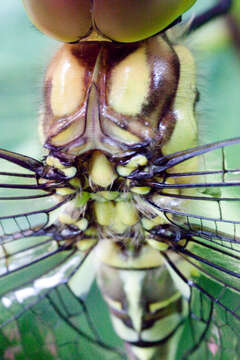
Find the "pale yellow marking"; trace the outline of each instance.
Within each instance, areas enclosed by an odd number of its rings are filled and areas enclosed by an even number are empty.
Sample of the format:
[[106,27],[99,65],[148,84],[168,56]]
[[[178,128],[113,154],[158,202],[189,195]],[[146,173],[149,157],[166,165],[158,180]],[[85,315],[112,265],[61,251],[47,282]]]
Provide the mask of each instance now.
[[127,177],[128,176],[132,173],[134,169],[128,168],[125,166],[120,166],[122,165],[116,167],[118,168],[116,169],[119,175],[123,177]]
[[84,231],[87,229],[88,225],[88,220],[85,218],[83,218],[81,219],[74,224],[81,230]]
[[155,313],[153,312],[159,311],[159,310],[164,308],[170,304],[170,303],[174,302],[180,298],[181,296],[182,295],[178,292],[166,300],[164,301],[154,303],[150,304],[149,309],[150,307],[150,312]]
[[121,166],[121,165],[117,167],[117,171],[119,175],[125,177],[130,175],[132,171],[138,168],[138,166],[142,166],[146,165],[148,161],[146,157],[142,155],[136,155],[138,156],[134,156],[125,166]]
[[115,214],[115,208],[113,202],[110,201],[106,202],[97,202],[97,200],[94,204],[94,207],[96,219],[98,223],[99,224],[103,226],[107,226],[112,224]]
[[71,224],[75,224],[76,220],[76,219],[73,218],[67,214],[63,213],[61,213],[58,217],[58,219],[61,223],[71,225]]
[[[197,142],[197,125],[194,112],[194,105],[196,94],[196,72],[194,59],[190,51],[185,47],[177,44],[174,48],[179,58],[180,64],[180,77],[176,96],[174,106],[174,113],[176,117],[176,125],[173,133],[167,144],[162,147],[163,154],[169,154],[178,151],[196,146]],[[180,171],[184,167],[185,172],[186,171],[196,170],[197,163],[196,159],[192,159],[171,169],[173,172]],[[181,182],[189,182],[189,178],[181,178]]]
[[124,143],[130,144],[134,144],[140,142],[140,138],[133,134],[129,131],[123,129],[113,123],[109,123],[111,124],[107,124],[106,129],[108,135],[112,137],[113,137],[119,141],[126,142]]
[[157,351],[157,347],[144,348],[140,347],[132,346],[131,344],[131,349],[134,355],[136,355],[136,358],[139,360],[152,360],[155,353]]
[[136,332],[123,323],[123,321],[116,317],[112,315],[111,314],[112,323],[115,330],[118,335],[122,340],[135,342],[135,341],[139,340]]
[[51,142],[53,145],[58,146],[65,145],[72,141],[77,137],[80,136],[83,130],[83,125],[81,121],[74,121],[74,122],[69,125],[69,126],[62,130],[55,136],[52,137]]
[[39,184],[44,184],[48,183],[49,180],[47,179],[41,178],[38,180]]
[[85,92],[84,83],[84,79],[85,69],[71,53],[71,47],[65,46],[58,54],[58,56],[55,60],[55,66],[52,75],[51,104],[51,108],[54,115],[58,117],[62,117],[72,113],[77,110],[80,106],[83,100]]
[[163,259],[161,253],[152,248],[148,246],[142,248],[141,252],[138,257],[127,257],[123,256],[121,251],[111,239],[109,240],[101,240],[98,245],[96,250],[96,254],[100,260],[100,261],[109,266],[122,267],[132,269],[147,269],[150,267],[157,267],[163,265]]
[[55,168],[58,169],[66,175],[64,176],[71,177],[72,177],[76,175],[77,171],[78,170],[74,167],[69,166],[69,167],[66,166],[62,164],[58,158],[52,156],[48,156],[46,160],[46,163],[47,165]]
[[61,170],[65,168],[65,167],[60,161],[58,158],[52,156],[48,156],[46,159],[46,163],[47,165]]
[[134,328],[138,334],[141,332],[143,312],[143,308],[141,305],[141,298],[142,293],[143,283],[146,273],[141,271],[123,271],[125,270],[119,272],[121,278],[127,301],[128,306],[127,307],[128,314],[131,319]]
[[124,202],[118,202],[116,203],[111,201],[107,201],[103,198],[99,201],[95,201],[94,206],[96,220],[100,225],[105,226],[109,226],[116,233],[120,234],[124,232],[128,227],[134,225],[138,220],[136,209],[132,207],[130,203]]
[[132,192],[140,195],[144,195],[148,194],[151,190],[151,188],[149,187],[133,187],[129,190]]
[[135,225],[138,221],[138,213],[136,208],[134,204],[130,202],[125,202],[121,201],[123,202],[117,202],[116,205],[116,220],[120,220],[120,222],[126,225],[131,226]]
[[97,243],[97,239],[93,238],[94,239],[83,239],[77,242],[77,247],[80,251],[85,252],[89,250]]
[[[167,190],[163,189],[162,191],[163,193],[165,192],[169,194],[179,194],[179,189],[169,188],[171,189],[165,189]],[[169,179],[165,180],[165,184],[169,184],[172,185],[176,184],[176,182],[175,178],[167,178]],[[156,181],[160,182],[159,183],[163,182],[163,179],[161,178],[156,177],[155,180]],[[164,196],[161,197],[164,198]]]
[[62,196],[64,196],[72,194],[76,192],[76,190],[74,189],[69,188],[65,187],[67,188],[62,188],[56,189],[56,194]]
[[150,230],[154,227],[158,225],[161,225],[166,224],[166,220],[164,221],[162,217],[158,216],[157,217],[150,219],[146,218],[142,218],[142,220],[141,221],[144,228],[144,229],[149,230]]
[[77,172],[77,169],[74,167],[66,167],[66,168],[62,170],[62,171],[66,177],[71,178],[75,176]]
[[118,219],[116,219],[113,223],[111,227],[112,231],[117,234],[122,234],[129,229],[129,226],[123,223]]
[[145,239],[148,244],[155,249],[159,251],[164,251],[168,249],[169,247],[169,245],[165,243],[149,238],[147,238]]
[[130,168],[136,169],[139,166],[143,166],[147,165],[148,161],[146,157],[142,155],[137,155],[133,157],[129,160],[129,161],[126,166]]
[[117,301],[114,300],[108,297],[104,296],[105,301],[107,302],[110,307],[119,311],[122,311],[122,306],[121,302]]
[[[190,287],[185,283],[181,277],[177,275],[177,274],[167,262],[166,261],[166,265],[171,276],[174,281],[176,287],[182,295],[184,297],[187,299],[189,299],[191,294]],[[187,266],[188,265],[184,264],[183,268],[186,268]],[[180,269],[178,265],[178,267],[180,272],[181,272],[181,267]],[[183,273],[185,274],[185,270]]]
[[93,183],[102,187],[107,187],[111,185],[117,177],[117,175],[112,165],[105,155],[98,151],[95,151],[90,161],[90,165],[89,176],[91,180]]
[[112,108],[119,113],[127,115],[135,115],[140,113],[143,106],[147,99],[151,81],[151,76],[150,67],[147,62],[147,56],[145,51],[145,47],[141,47],[135,51],[114,67],[110,81],[110,89],[108,101]]

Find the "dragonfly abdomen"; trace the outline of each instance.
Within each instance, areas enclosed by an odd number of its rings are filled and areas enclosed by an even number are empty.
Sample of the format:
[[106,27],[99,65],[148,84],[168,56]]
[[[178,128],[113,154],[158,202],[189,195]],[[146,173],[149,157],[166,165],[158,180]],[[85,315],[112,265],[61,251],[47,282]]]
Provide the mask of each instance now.
[[126,251],[116,243],[106,240],[99,243],[97,249],[97,254],[100,261],[98,269],[98,283],[102,293],[108,305],[114,328],[116,332],[124,342],[126,346],[129,358],[138,360],[159,359],[165,360],[173,358],[174,350],[171,345],[181,333],[181,324],[185,315],[185,311],[184,300],[168,270],[164,263],[161,253],[149,247],[143,246],[137,254],[130,250]]

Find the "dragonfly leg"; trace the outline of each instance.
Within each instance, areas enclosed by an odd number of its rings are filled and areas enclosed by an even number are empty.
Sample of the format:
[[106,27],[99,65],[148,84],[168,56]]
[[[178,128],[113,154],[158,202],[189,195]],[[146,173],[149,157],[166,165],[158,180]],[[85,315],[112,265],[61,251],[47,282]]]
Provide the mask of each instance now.
[[204,25],[210,21],[214,19],[227,13],[230,9],[234,1],[230,0],[218,0],[217,4],[198,16],[195,17],[191,24],[189,29],[189,33],[196,30]]
[[147,241],[150,246],[157,250],[164,251],[170,248],[174,248],[175,249],[179,247],[182,249],[186,247],[188,243],[189,237],[183,230],[175,226],[168,224],[164,224],[166,225],[158,225],[149,230],[148,233]]

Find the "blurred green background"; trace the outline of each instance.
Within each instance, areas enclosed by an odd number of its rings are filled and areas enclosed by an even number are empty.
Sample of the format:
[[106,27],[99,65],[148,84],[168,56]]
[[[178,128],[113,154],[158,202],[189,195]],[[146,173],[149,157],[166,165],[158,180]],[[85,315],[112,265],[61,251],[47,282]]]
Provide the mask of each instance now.
[[[25,14],[20,0],[2,1],[0,12],[0,31],[1,37],[0,60],[0,147],[19,152],[32,156],[40,156],[41,146],[38,139],[37,127],[38,121],[38,114],[42,101],[41,93],[43,74],[47,65],[59,44],[53,40],[49,39],[36,30],[30,23]],[[204,143],[234,137],[240,135],[240,55],[233,46],[227,29],[223,20],[208,25],[204,30],[197,33],[186,41],[195,54],[198,67],[198,78],[201,100],[197,110],[199,121],[200,142]],[[190,13],[196,13],[201,8],[207,7],[215,1],[205,0],[199,0]]]

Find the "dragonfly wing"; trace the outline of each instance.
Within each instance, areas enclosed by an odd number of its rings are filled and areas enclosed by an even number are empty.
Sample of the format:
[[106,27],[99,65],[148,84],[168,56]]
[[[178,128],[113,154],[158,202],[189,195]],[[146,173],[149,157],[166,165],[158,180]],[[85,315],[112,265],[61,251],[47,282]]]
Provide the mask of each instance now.
[[[1,281],[1,295],[0,314],[2,336],[0,341],[5,343],[2,358],[6,358],[8,354],[22,355],[24,359],[31,359],[38,354],[48,359],[67,359],[71,350],[71,359],[88,359],[91,354],[102,354],[98,359],[120,359],[121,355],[113,347],[102,342],[96,329],[95,318],[90,317],[88,307],[96,313],[103,306],[102,301],[98,298],[98,309],[96,309],[96,294],[94,289],[88,296],[89,307],[85,304],[88,292],[95,275],[93,263],[94,253],[84,254],[78,251],[65,251],[64,253],[52,255],[51,257],[41,261],[39,265],[42,270],[36,269],[36,264],[6,276]],[[99,327],[103,329],[106,327],[107,322]],[[9,278],[15,275],[15,281],[11,278],[11,283]],[[21,284],[19,277],[24,279]],[[113,330],[108,328],[109,334]],[[95,305],[95,309],[90,308]]]
[[[150,181],[151,186],[156,190],[153,195],[148,196],[148,201],[150,205],[158,211],[164,214],[170,222],[187,231],[196,231],[198,236],[206,236],[223,240],[224,236],[218,235],[225,232],[227,241],[239,243],[240,235],[240,168],[236,154],[240,153],[240,139],[238,138],[187,150],[165,157],[166,164],[161,166],[165,167],[163,180],[154,183]],[[187,163],[192,160],[190,167],[197,168],[197,171],[186,171]]]
[[[240,153],[240,138],[230,140],[186,150],[179,153],[170,155],[159,160],[157,165],[162,168],[163,177],[157,181],[145,180],[156,190],[146,197],[152,213],[163,214],[176,230],[177,236],[170,239],[170,251],[166,255],[166,260],[170,271],[174,276],[178,275],[183,280],[177,284],[185,284],[189,290],[179,289],[186,296],[188,307],[188,317],[184,324],[184,331],[179,344],[178,353],[180,359],[214,359],[237,359],[239,355],[240,339],[240,277],[239,273],[240,253],[240,168],[236,154]],[[173,260],[177,253],[182,261],[180,266]],[[197,171],[189,170],[193,166]]]
[[[234,265],[228,266],[228,274],[223,273],[223,262],[227,263],[232,260],[232,255],[220,260],[221,257],[213,251],[208,252],[208,264],[206,262],[196,261],[197,250],[192,250],[188,252],[179,250],[178,254],[183,256],[186,261],[184,267],[180,267],[174,263],[170,256],[166,256],[166,260],[171,272],[180,276],[183,282],[189,289],[187,299],[187,311],[188,315],[184,325],[184,327],[178,350],[178,355],[180,359],[202,359],[204,353],[204,358],[214,360],[227,358],[238,359],[240,340],[240,297],[239,274],[234,271]],[[235,266],[237,266],[237,261],[235,261]],[[189,268],[191,274],[189,278]]]
[[[113,348],[103,343],[96,330],[95,319],[90,318],[88,309],[85,303],[88,298],[92,307],[96,296],[96,289],[93,295],[93,290],[88,294],[95,277],[95,266],[93,266],[93,252],[85,253],[78,251],[76,247],[67,245],[60,229],[55,221],[62,206],[69,201],[69,197],[62,199],[54,195],[57,185],[54,181],[48,186],[40,184],[38,173],[41,169],[42,163],[21,155],[0,150],[0,163],[3,170],[0,174],[0,270],[0,326],[1,330],[0,343],[0,357],[5,360],[10,358],[34,359],[68,359],[70,350],[72,359],[87,359],[94,354],[100,359],[118,359],[122,356]],[[99,329],[106,327],[107,320]],[[100,299],[98,303],[98,307],[104,301]],[[107,331],[112,334],[112,329]]]
[[[117,360],[125,358],[115,349],[110,347],[99,341],[94,329],[101,325],[106,334],[112,337],[112,329],[108,320],[103,315],[104,325],[94,317],[89,318],[89,309],[73,295],[67,286],[60,286],[50,294],[45,296],[40,302],[24,312],[24,314],[2,330],[2,335],[1,342],[5,341],[5,352],[0,355],[15,354],[18,358],[27,359],[52,359],[67,360],[71,354],[71,360],[76,360],[80,359],[87,360],[95,357],[100,360]],[[96,297],[96,292],[93,290],[89,297],[98,300],[98,309],[102,314],[105,309],[100,297]],[[28,332],[31,327],[31,333]],[[115,344],[111,341],[112,346]]]
[[[5,160],[9,163],[7,165],[14,164],[32,172],[36,172],[42,167],[42,163],[39,161],[35,159],[18,153],[12,152],[9,151],[4,149],[0,149],[0,158],[1,160]],[[0,168],[5,170],[3,171],[6,171],[5,166]]]

